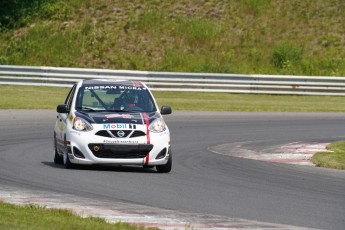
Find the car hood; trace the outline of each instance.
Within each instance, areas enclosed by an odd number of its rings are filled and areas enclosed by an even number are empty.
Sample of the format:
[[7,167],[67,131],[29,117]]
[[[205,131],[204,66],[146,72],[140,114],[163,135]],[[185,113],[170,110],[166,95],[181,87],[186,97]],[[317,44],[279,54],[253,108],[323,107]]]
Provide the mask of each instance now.
[[101,124],[110,123],[114,123],[135,124],[145,124],[145,117],[146,119],[146,116],[150,123],[155,119],[162,116],[157,112],[148,112],[150,113],[142,112],[123,112],[125,113],[117,112],[76,112],[75,115],[83,118],[87,120],[91,123]]

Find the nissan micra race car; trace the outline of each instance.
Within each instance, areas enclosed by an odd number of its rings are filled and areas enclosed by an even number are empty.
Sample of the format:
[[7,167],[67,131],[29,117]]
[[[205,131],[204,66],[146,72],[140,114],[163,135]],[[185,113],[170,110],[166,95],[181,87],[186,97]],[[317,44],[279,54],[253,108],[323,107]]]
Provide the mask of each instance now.
[[99,164],[100,165],[138,165],[149,168],[156,167],[157,172],[166,173],[171,172],[172,164],[172,159],[170,143],[170,135],[168,127],[165,123],[162,115],[167,114],[171,114],[172,110],[169,106],[162,106],[160,112],[150,91],[144,83],[137,81],[99,80],[83,80],[75,84],[70,91],[65,101],[65,103],[57,106],[57,110],[58,114],[54,131],[54,162],[57,164],[63,164],[67,168],[72,168],[78,164],[87,165]]

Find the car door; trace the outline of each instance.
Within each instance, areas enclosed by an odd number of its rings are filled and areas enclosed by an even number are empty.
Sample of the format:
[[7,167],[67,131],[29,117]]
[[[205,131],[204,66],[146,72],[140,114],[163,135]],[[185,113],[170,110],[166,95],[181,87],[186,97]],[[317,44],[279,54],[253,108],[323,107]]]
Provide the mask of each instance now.
[[[60,153],[64,153],[66,149],[66,132],[67,122],[69,117],[69,113],[58,113],[55,128],[55,133],[57,149]],[[67,97],[66,98],[65,103],[67,107],[67,111],[70,111],[76,88],[76,85],[74,85],[71,89]]]

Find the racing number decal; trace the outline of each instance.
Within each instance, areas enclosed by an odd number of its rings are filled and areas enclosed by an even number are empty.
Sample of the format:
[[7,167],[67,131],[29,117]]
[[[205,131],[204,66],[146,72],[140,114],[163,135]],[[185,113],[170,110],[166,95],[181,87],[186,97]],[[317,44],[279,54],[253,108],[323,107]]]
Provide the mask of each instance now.
[[[150,144],[150,140],[149,125],[149,119],[146,112],[143,113],[143,114],[146,126],[147,140],[147,144]],[[146,155],[145,160],[145,165],[148,165],[149,161],[149,154],[150,152]]]

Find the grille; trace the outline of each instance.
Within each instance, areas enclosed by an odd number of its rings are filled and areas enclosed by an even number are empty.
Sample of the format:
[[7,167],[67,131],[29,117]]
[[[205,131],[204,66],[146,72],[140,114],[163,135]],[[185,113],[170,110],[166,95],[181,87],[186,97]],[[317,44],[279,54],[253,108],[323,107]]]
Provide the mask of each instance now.
[[[130,130],[110,130],[110,131],[115,137],[120,138],[124,138],[128,136],[132,131]],[[123,135],[120,134],[122,133]]]
[[142,131],[136,131],[138,130],[134,131],[130,137],[131,138],[143,136],[147,135]]
[[[105,130],[101,130],[94,134],[100,136],[105,137],[112,138],[113,136],[117,138],[123,138],[127,137],[132,138],[144,136],[146,136],[145,132],[137,130],[135,130],[132,134],[132,131],[130,130],[108,130],[110,131]],[[124,132],[124,136],[120,137],[118,132],[120,131],[122,131]]]
[[96,135],[106,137],[111,137],[111,135],[107,132],[109,131],[103,130],[99,131],[94,135]]
[[91,150],[95,157],[100,158],[124,159],[134,159],[143,158],[152,150],[153,146],[153,145],[142,144],[136,145],[123,145],[117,144],[119,145],[107,144],[89,144],[88,146],[90,150]]

